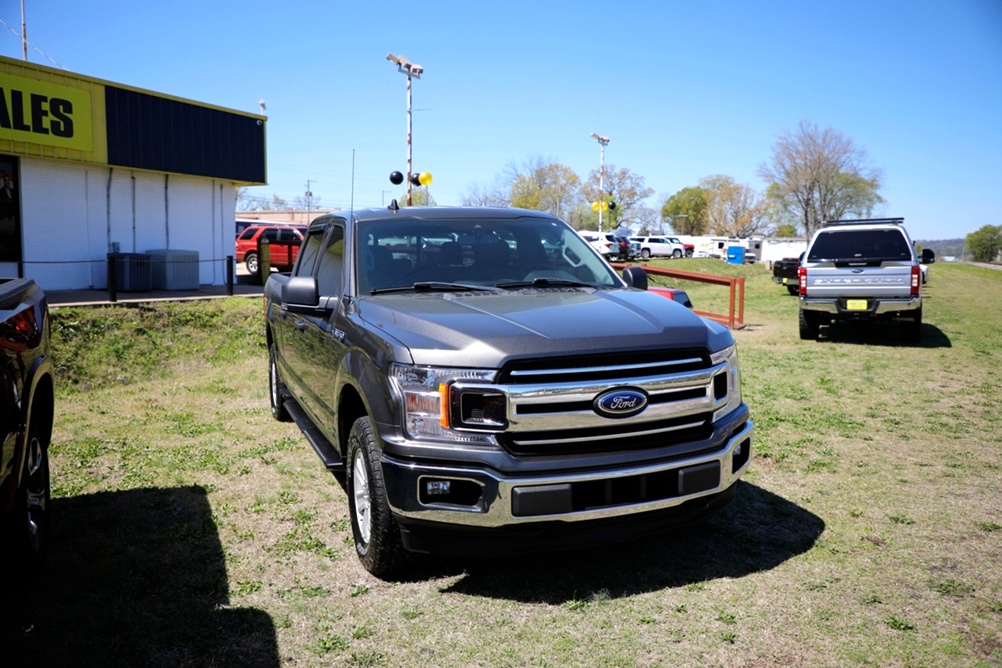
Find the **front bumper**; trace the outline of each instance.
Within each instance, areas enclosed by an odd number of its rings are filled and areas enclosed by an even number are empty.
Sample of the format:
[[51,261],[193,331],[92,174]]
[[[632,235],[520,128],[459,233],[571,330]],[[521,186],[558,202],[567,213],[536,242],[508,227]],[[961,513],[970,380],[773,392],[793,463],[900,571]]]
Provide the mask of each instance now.
[[696,500],[729,500],[732,489],[747,467],[751,455],[753,424],[749,419],[734,425],[719,448],[701,455],[664,461],[558,474],[506,476],[485,468],[409,462],[382,456],[382,467],[389,503],[407,542],[408,533],[443,531],[477,533],[502,533],[520,527],[531,531],[541,529],[546,523],[577,524],[585,531],[594,523],[675,508],[704,508],[695,513],[694,521],[719,509],[714,503],[702,504]]

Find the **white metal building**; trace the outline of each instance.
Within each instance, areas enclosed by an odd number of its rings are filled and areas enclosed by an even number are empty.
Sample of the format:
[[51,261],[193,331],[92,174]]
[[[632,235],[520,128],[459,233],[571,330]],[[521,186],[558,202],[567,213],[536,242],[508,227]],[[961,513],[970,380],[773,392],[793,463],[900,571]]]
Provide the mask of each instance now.
[[46,290],[107,288],[109,253],[149,254],[155,259],[183,257],[197,284],[223,284],[226,277],[226,258],[234,253],[236,187],[265,183],[265,117],[229,110],[113,84],[55,69],[0,57],[0,276],[31,276]]

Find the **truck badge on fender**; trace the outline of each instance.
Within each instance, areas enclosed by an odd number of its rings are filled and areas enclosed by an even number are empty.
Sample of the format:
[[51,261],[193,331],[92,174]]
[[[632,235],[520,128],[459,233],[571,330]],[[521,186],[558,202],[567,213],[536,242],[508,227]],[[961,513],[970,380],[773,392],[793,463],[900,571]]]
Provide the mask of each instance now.
[[605,392],[597,396],[593,402],[593,408],[596,413],[605,417],[616,418],[628,417],[639,413],[647,406],[648,400],[647,394],[637,389],[625,388],[616,388]]

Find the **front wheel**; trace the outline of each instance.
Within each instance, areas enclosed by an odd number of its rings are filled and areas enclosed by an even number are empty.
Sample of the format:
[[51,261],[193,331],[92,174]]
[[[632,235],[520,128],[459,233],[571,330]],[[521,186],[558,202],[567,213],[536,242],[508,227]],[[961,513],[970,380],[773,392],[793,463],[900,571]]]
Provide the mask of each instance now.
[[245,265],[249,273],[253,275],[258,275],[260,268],[259,263],[259,259],[256,253],[248,253],[245,257]]
[[50,497],[50,480],[48,456],[48,440],[34,431],[29,436],[21,484],[17,492],[15,516],[15,539],[20,556],[30,572],[36,572],[43,564],[47,550],[49,527],[48,508]]
[[650,249],[642,249],[641,254],[641,258],[645,260],[646,260],[650,259],[651,255],[651,253]]
[[673,258],[678,259],[682,257],[682,251],[678,249],[674,249],[672,255]]
[[380,452],[370,419],[366,416],[355,421],[351,429],[348,440],[348,456],[347,483],[352,529],[357,555],[365,569],[377,577],[385,577],[398,569],[405,555],[398,526],[392,516],[387,499],[380,461]]

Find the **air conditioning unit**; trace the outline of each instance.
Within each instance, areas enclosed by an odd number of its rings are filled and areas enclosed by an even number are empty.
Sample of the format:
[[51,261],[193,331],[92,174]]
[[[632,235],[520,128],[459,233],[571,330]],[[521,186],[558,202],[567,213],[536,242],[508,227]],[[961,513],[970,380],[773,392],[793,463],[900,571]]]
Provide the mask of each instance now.
[[149,291],[152,287],[152,258],[146,254],[128,253],[119,253],[114,255],[117,289],[124,291]]
[[151,256],[152,264],[152,289],[171,290],[197,290],[199,286],[199,263],[197,251],[157,249],[145,251],[147,255]]

